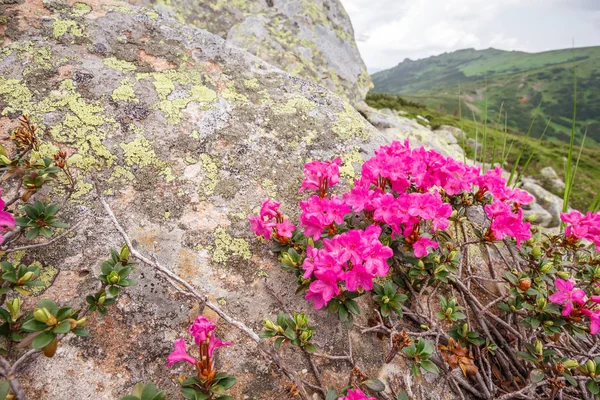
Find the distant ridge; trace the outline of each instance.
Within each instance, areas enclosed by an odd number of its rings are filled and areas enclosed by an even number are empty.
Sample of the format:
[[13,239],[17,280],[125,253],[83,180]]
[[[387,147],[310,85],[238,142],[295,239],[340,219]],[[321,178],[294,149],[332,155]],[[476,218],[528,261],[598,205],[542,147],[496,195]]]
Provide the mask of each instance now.
[[580,138],[587,125],[589,138],[600,143],[600,46],[530,53],[519,51],[508,51],[491,48],[485,50],[465,49],[417,60],[406,59],[393,68],[373,74],[374,91],[399,94],[406,98],[449,113],[458,113],[458,88],[460,84],[463,117],[471,119],[473,113],[479,121],[484,117],[486,84],[487,79],[488,121],[496,122],[501,104],[508,117],[509,128],[525,132],[532,120],[532,115],[537,106],[542,103],[541,111],[533,130],[534,136],[539,136],[550,119],[550,124],[546,133],[547,137],[565,141],[569,139],[573,106],[573,71],[575,66],[577,73],[577,124]]

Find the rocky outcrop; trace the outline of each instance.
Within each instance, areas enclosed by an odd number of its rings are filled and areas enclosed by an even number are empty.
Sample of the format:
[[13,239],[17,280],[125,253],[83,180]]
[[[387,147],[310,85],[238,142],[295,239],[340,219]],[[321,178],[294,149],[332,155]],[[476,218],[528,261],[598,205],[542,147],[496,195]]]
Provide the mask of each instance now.
[[560,215],[563,209],[563,200],[542,187],[534,180],[530,178],[522,178],[522,183],[521,188],[529,192],[533,196],[535,197],[537,203],[550,214],[551,218],[550,222],[546,225],[541,224],[542,226],[553,227],[559,226],[560,222]]
[[250,52],[263,60],[288,72],[324,86],[353,103],[362,101],[372,84],[355,42],[353,28],[348,16],[339,0],[285,0],[215,1],[171,0],[167,2],[151,0],[128,0],[131,4],[152,5],[185,23],[207,30]]
[[552,167],[548,166],[541,169],[540,172],[540,179],[542,186],[554,194],[561,196],[564,194],[565,186],[564,180],[560,178],[556,172]]

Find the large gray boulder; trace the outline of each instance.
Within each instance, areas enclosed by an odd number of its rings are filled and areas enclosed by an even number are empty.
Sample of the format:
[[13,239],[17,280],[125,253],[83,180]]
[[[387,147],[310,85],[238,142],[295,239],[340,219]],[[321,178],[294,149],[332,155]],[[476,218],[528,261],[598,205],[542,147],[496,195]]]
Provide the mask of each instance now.
[[[342,175],[347,184],[355,175],[355,166],[389,139],[370,125],[349,103],[321,86],[286,73],[213,34],[152,10],[121,3],[90,1],[68,5],[64,2],[19,1],[0,4],[0,14],[6,17],[0,28],[0,128],[4,136],[23,112],[30,115],[44,142],[36,156],[50,156],[60,148],[69,154],[68,164],[77,182],[74,193],[59,215],[72,225],[87,216],[87,220],[74,233],[45,248],[28,250],[10,259],[29,265],[40,261],[45,278],[54,284],[40,295],[77,308],[85,307],[84,296],[97,291],[101,260],[106,260],[110,248],[119,248],[123,242],[97,200],[92,176],[140,252],[151,255],[220,304],[226,312],[259,332],[264,318],[273,316],[283,307],[271,296],[271,290],[292,311],[308,311],[313,323],[319,327],[314,340],[321,350],[342,355],[347,338],[336,317],[325,311],[314,312],[310,304],[292,293],[296,278],[281,271],[275,256],[250,232],[247,218],[267,195],[284,201],[284,212],[296,214],[303,164],[310,160],[342,156]],[[164,367],[174,339],[186,336],[187,325],[202,310],[144,265],[139,265],[133,275],[139,285],[126,290],[107,317],[89,316],[90,338],[65,338],[53,359],[37,358],[22,371],[21,382],[29,398],[53,400],[76,399],[113,400],[125,395],[135,382],[154,382],[176,399],[175,375],[191,372],[182,367],[170,369]],[[239,378],[231,394],[236,399],[280,399],[289,381],[263,359],[254,342],[219,320],[217,334],[235,345],[218,351],[218,366]],[[354,336],[354,353],[364,373],[375,377],[386,354],[377,336]],[[326,386],[342,388],[348,373],[344,361],[318,360]],[[284,355],[298,371],[311,369],[302,355],[286,349]],[[62,200],[65,185],[57,184],[34,197]],[[365,325],[372,305],[367,304],[359,323]],[[24,306],[31,307],[40,298],[32,298]]]
[[560,178],[556,172],[552,167],[548,166],[541,169],[540,172],[540,179],[542,186],[554,194],[561,196],[564,194],[565,186],[564,180]]
[[339,0],[256,0],[218,1],[172,0],[167,2],[152,0],[129,0],[130,4],[153,5],[158,9],[164,10],[182,22],[207,30],[250,52],[263,60],[288,72],[326,87],[352,103],[360,102],[372,87],[371,80],[356,45],[351,21]]

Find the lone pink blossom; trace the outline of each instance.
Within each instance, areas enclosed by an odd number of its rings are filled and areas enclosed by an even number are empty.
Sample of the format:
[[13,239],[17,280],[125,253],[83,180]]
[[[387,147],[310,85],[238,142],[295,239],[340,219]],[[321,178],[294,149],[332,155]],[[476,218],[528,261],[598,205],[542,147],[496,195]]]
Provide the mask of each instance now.
[[564,306],[562,313],[563,316],[568,316],[571,314],[573,307],[573,302],[580,304],[584,304],[584,298],[586,297],[586,293],[582,289],[573,290],[575,285],[571,280],[556,279],[554,283],[557,291],[549,297],[550,302],[557,304],[563,304]]

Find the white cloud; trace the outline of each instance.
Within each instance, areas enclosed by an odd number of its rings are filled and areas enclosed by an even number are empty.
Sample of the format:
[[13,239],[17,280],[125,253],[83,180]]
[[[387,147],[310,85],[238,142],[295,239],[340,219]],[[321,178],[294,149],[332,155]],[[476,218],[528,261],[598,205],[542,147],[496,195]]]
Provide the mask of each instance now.
[[600,44],[600,33],[594,19],[598,15],[592,10],[600,7],[600,0],[530,0],[526,1],[510,0],[341,0],[352,20],[359,49],[370,71],[392,67],[405,58],[416,59],[470,47],[481,49],[492,47],[510,50],[538,51],[568,47],[572,37],[585,38],[585,43],[576,39],[578,45]]

